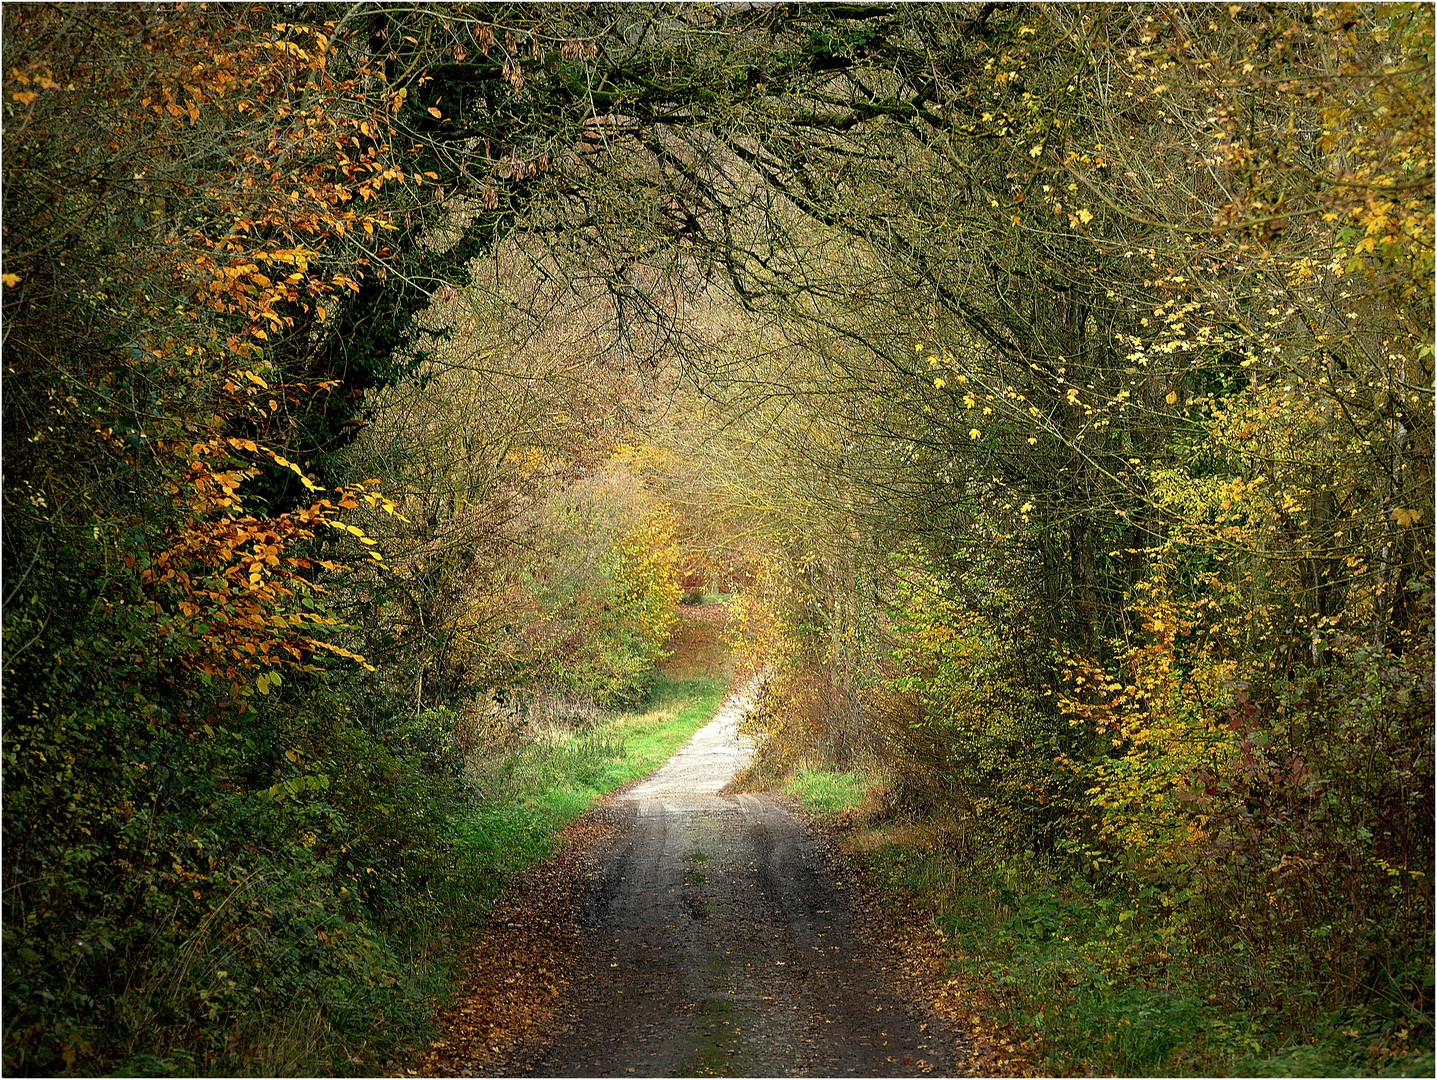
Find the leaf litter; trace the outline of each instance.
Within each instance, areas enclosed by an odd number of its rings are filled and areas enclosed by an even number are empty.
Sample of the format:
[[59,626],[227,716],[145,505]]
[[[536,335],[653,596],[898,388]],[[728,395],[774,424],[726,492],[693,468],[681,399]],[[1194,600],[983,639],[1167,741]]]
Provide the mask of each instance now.
[[527,1041],[545,1036],[548,1022],[572,981],[583,939],[582,907],[587,890],[618,827],[601,806],[570,823],[559,835],[556,854],[520,874],[501,894],[465,962],[464,987],[457,1002],[439,1014],[441,1034],[415,1068],[405,1070],[405,1074],[444,1077],[470,1075]]

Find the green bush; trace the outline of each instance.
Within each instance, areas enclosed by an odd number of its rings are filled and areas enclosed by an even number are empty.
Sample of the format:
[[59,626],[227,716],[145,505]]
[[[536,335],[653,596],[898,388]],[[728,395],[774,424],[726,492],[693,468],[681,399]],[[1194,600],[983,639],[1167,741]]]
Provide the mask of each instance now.
[[433,937],[470,909],[441,906],[465,891],[447,886],[461,870],[448,846],[447,821],[473,797],[454,768],[439,767],[433,718],[421,718],[377,737],[357,726],[336,689],[293,678],[292,699],[277,690],[236,721],[188,731],[163,723],[165,708],[134,693],[127,708],[103,688],[93,706],[39,711],[5,726],[6,919],[5,924],[5,1067],[11,1075],[126,1070],[191,1072],[373,1070],[376,1056],[426,1024],[437,970],[414,962],[417,938]]

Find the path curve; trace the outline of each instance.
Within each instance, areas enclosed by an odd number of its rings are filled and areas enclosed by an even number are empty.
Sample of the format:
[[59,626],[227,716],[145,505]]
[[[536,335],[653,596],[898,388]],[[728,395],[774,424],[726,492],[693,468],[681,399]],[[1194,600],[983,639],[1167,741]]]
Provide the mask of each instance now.
[[585,904],[585,953],[547,1037],[484,1069],[489,1075],[577,1076],[809,1075],[842,1076],[952,1075],[962,1070],[943,1019],[902,994],[896,956],[866,931],[855,909],[852,883],[785,800],[767,795],[721,793],[754,752],[737,727],[762,685],[747,683],[664,767],[615,798],[604,811],[617,818],[618,831]]

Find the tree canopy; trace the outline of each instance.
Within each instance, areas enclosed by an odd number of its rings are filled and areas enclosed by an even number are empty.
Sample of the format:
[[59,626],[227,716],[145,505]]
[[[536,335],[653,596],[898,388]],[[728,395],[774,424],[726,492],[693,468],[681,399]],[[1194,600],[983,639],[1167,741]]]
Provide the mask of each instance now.
[[[1145,898],[1242,999],[1282,964],[1317,985],[1301,1019],[1394,1001],[1431,1035],[1431,988],[1403,958],[1430,952],[1432,903],[1433,23],[1429,5],[833,4],[5,5],[3,49],[5,1069],[19,1073],[263,1069],[266,1023],[307,1010],[342,1044],[422,994],[419,954],[468,878],[458,822],[485,798],[476,763],[546,707],[631,704],[653,680],[684,579],[700,567],[736,583],[746,661],[771,672],[766,717],[774,760],[884,761],[897,803],[958,822],[982,860],[1014,845],[1105,890]],[[357,1048],[335,1069],[374,1067]]]

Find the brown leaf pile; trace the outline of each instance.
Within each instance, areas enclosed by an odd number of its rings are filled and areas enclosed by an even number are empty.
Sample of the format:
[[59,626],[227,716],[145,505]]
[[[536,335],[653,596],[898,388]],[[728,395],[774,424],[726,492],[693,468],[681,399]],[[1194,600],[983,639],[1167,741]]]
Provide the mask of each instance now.
[[600,809],[586,813],[563,830],[556,855],[526,871],[508,886],[490,913],[466,963],[465,988],[456,1004],[439,1015],[441,1034],[415,1068],[405,1070],[405,1075],[462,1076],[484,1071],[484,1065],[529,1039],[543,1036],[555,1008],[569,984],[580,953],[583,920],[581,910],[587,888],[598,867],[601,855],[616,831],[617,823]]

